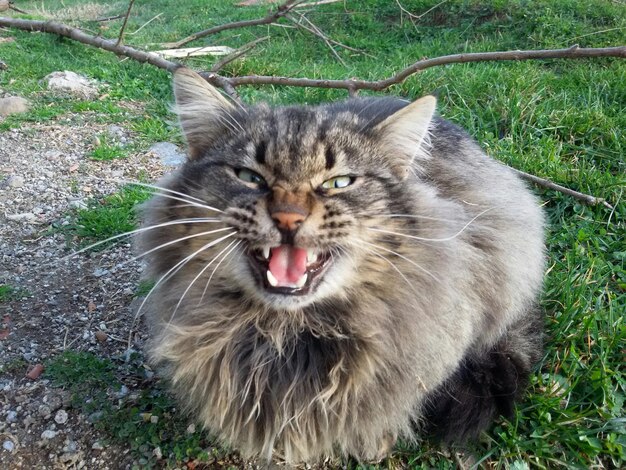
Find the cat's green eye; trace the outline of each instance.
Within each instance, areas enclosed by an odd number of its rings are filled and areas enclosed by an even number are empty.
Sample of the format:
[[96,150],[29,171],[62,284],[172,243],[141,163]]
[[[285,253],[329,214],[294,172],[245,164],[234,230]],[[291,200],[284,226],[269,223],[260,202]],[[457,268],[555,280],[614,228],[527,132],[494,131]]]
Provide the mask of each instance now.
[[244,168],[234,170],[238,178],[243,181],[261,187],[266,186],[266,182],[262,176],[255,172],[251,170]]
[[345,176],[340,176],[332,178],[323,182],[321,186],[324,189],[342,189],[354,183],[354,177],[343,175]]

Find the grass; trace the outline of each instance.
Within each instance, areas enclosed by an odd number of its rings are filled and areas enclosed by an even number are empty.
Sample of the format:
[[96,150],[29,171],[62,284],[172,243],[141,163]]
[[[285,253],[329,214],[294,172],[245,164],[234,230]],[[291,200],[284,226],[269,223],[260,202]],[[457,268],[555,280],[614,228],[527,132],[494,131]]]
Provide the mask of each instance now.
[[28,291],[24,289],[16,288],[8,284],[0,284],[0,303],[13,301],[14,300],[18,300],[29,295]]
[[[585,206],[555,191],[538,190],[549,218],[548,267],[542,304],[547,313],[546,354],[513,421],[499,423],[470,450],[486,469],[552,468],[623,468],[626,464],[625,377],[624,364],[626,337],[626,204],[626,160],[626,61],[611,59],[575,61],[560,60],[464,64],[432,68],[387,91],[391,94],[412,98],[437,91],[440,114],[466,128],[491,155],[516,168],[607,199],[616,209]],[[324,43],[299,30],[273,27],[248,28],[204,39],[192,45],[217,44],[237,47],[268,32],[272,37],[242,59],[227,65],[225,75],[266,74],[315,77],[382,79],[420,58],[455,53],[515,49],[563,48],[575,43],[585,48],[622,45],[626,28],[626,10],[620,2],[563,0],[451,0],[437,6],[438,0],[401,0],[404,7],[422,18],[413,22],[395,3],[385,0],[356,0],[316,7],[307,16],[334,39],[371,53],[372,57],[337,48],[346,66],[335,60]],[[167,107],[172,97],[167,73],[50,35],[12,32],[15,42],[0,43],[0,54],[11,69],[0,73],[0,89],[26,95],[34,104],[33,110],[21,117],[12,117],[0,123],[0,131],[32,122],[45,122],[76,112],[95,112],[103,122],[122,122],[138,134],[142,147],[160,140],[181,141]],[[214,24],[263,16],[268,6],[236,8],[230,2],[154,0],[135,4],[128,26],[127,43],[158,49],[158,43],[173,41]],[[134,227],[134,204],[145,196],[129,188],[75,213],[69,234],[83,244],[117,234]],[[161,432],[143,423],[134,411],[112,412],[110,435],[115,436],[128,424],[137,455],[145,459],[158,445],[173,461],[194,458],[212,447],[203,437],[188,444],[180,431]],[[94,102],[51,98],[39,81],[51,71],[70,69],[107,84],[106,95]],[[313,103],[346,97],[344,91],[278,87],[241,87],[239,93],[246,102]],[[425,444],[417,449],[400,445],[386,466],[406,465],[412,468],[455,468],[453,461],[436,447]],[[143,413],[152,406],[162,417],[172,405],[159,390],[149,386],[134,407]],[[68,9],[87,4],[86,0],[44,1],[22,1],[19,6],[27,11]],[[106,37],[116,37],[122,20],[103,23],[78,20],[74,21]],[[212,59],[206,57],[187,60],[192,67],[208,70]],[[125,11],[124,4],[108,4],[107,15]],[[118,373],[121,366],[112,362],[112,371]],[[128,112],[129,102],[138,109]]]
[[95,139],[96,145],[92,151],[88,154],[89,158],[102,161],[112,160],[126,157],[129,150],[121,145],[111,141],[111,138],[104,134],[102,134]]
[[[70,240],[76,241],[82,246],[86,246],[132,230],[136,227],[136,208],[138,204],[147,200],[151,195],[151,191],[141,186],[127,185],[117,192],[101,199],[95,199],[91,201],[86,209],[76,209],[70,216],[69,224],[58,227]],[[95,250],[101,250],[111,246],[115,241],[104,243],[93,248]]]

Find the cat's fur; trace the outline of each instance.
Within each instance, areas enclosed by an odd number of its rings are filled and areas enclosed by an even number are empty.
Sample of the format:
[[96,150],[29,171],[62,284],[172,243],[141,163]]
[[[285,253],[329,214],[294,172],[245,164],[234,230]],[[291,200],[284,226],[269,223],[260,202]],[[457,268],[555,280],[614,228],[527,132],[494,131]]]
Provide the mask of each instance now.
[[[487,156],[462,129],[434,115],[435,99],[429,96],[411,104],[397,99],[355,99],[328,105],[274,108],[263,105],[242,108],[229,102],[195,73],[183,68],[175,73],[174,86],[178,114],[189,145],[189,161],[161,184],[169,191],[151,201],[145,209],[145,227],[183,219],[214,217],[217,221],[180,223],[147,230],[140,239],[143,251],[173,242],[149,255],[149,273],[156,280],[165,275],[149,298],[148,319],[152,331],[151,356],[171,381],[174,392],[208,430],[249,457],[281,455],[287,462],[314,461],[332,454],[351,455],[364,460],[382,458],[398,437],[411,438],[415,430],[432,431],[449,440],[474,436],[501,413],[509,413],[541,351],[541,316],[535,306],[543,276],[543,216],[535,198],[511,171]],[[316,249],[330,259],[327,269],[305,295],[267,291],[252,265],[250,252],[283,244]],[[296,231],[279,230],[273,206],[289,196],[284,210],[306,214]],[[329,191],[320,190],[323,181],[350,174],[352,185]],[[267,187],[241,180],[240,168],[252,169],[267,181]],[[189,235],[221,228],[225,230],[193,238]]]

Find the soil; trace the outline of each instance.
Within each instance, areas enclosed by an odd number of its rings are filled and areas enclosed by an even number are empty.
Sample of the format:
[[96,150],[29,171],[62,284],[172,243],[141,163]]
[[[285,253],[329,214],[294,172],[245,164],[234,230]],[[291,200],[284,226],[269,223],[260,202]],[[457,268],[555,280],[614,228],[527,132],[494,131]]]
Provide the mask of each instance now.
[[[142,267],[137,261],[129,261],[132,256],[130,243],[124,242],[102,252],[69,256],[73,250],[64,234],[50,228],[68,223],[73,209],[84,207],[91,198],[98,198],[116,191],[128,180],[133,181],[140,177],[155,180],[166,170],[153,153],[135,153],[124,159],[100,162],[87,157],[94,145],[94,136],[106,133],[121,142],[131,142],[134,136],[122,127],[100,123],[88,114],[61,119],[48,124],[28,124],[19,129],[0,133],[0,283],[17,288],[8,302],[0,302],[0,464],[0,468],[118,469],[129,468],[134,464],[128,447],[106,444],[106,437],[99,434],[91,419],[71,404],[69,392],[50,383],[41,369],[48,359],[68,349],[93,352],[99,357],[122,358],[129,348],[140,351],[145,335],[142,325],[134,317],[134,294]],[[120,394],[134,391],[125,389]]]

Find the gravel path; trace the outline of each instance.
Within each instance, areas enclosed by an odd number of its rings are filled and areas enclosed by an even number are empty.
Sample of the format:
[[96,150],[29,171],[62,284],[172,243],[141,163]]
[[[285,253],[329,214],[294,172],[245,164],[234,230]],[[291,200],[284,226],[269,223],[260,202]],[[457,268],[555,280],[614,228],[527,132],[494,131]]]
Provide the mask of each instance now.
[[[72,119],[58,120],[48,125],[34,124],[0,134],[0,283],[16,287],[20,298],[0,304],[0,363],[4,368],[0,378],[0,468],[103,468],[124,469],[132,463],[128,449],[106,446],[89,419],[71,406],[69,394],[60,388],[53,388],[44,375],[38,375],[41,363],[67,349],[95,352],[99,357],[118,357],[127,351],[127,343],[133,323],[133,296],[142,268],[136,261],[119,266],[131,257],[130,244],[123,243],[103,252],[81,255],[62,261],[70,253],[63,233],[49,233],[51,224],[67,224],[72,209],[84,207],[89,199],[101,197],[119,189],[123,180],[135,180],[140,176],[156,179],[166,170],[153,153],[134,154],[124,159],[103,162],[93,161],[86,156],[93,147],[94,136],[108,133],[111,138],[123,142],[130,142],[134,137],[120,126],[100,124],[89,114],[80,117],[83,122]],[[140,349],[145,335],[139,326],[133,338],[133,347]],[[133,390],[120,390],[120,395]]]

